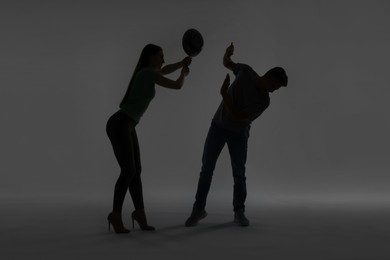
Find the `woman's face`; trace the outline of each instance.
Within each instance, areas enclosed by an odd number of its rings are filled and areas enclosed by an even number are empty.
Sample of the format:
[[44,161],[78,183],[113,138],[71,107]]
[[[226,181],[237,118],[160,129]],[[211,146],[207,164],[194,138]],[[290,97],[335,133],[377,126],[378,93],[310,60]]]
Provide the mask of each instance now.
[[150,66],[155,69],[161,69],[161,68],[164,63],[164,56],[162,51],[159,51],[157,54],[151,57]]

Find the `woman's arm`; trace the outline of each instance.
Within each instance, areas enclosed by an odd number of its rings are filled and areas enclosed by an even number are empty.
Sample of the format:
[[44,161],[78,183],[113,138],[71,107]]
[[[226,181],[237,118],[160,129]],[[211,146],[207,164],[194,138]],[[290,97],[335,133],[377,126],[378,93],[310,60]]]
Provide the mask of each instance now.
[[227,91],[230,84],[230,77],[228,73],[222,85],[221,90],[220,92],[223,98],[224,106],[225,104],[228,110],[233,116],[236,120],[241,120],[239,121],[247,120],[247,114],[237,109],[235,105],[233,103],[229,95],[228,96],[228,91]]
[[189,73],[189,68],[187,67],[183,67],[179,76],[176,81],[169,79],[160,74],[159,73],[157,77],[155,83],[163,87],[171,89],[181,89],[184,83],[184,79]]
[[191,64],[192,60],[193,59],[189,56],[187,56],[181,61],[176,63],[165,65],[162,69],[161,67],[160,73],[163,75],[169,74],[183,67],[187,66],[187,67]]

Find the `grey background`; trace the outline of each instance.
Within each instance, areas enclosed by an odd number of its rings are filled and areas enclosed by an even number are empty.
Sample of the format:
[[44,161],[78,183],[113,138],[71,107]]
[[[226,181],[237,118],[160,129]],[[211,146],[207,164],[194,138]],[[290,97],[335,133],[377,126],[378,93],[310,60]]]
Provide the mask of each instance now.
[[[183,221],[192,205],[201,163],[203,145],[211,119],[220,101],[219,88],[227,72],[221,63],[224,50],[233,41],[235,45],[234,61],[249,64],[261,75],[273,66],[284,66],[289,76],[289,86],[271,94],[271,107],[252,125],[247,162],[248,206],[254,214],[268,205],[277,205],[291,209],[296,205],[322,205],[324,210],[341,205],[354,205],[381,210],[389,205],[389,166],[390,139],[388,62],[390,58],[390,5],[388,1],[203,1],[193,1],[2,1],[0,5],[0,111],[1,115],[0,176],[0,194],[6,218],[17,226],[19,214],[31,214],[30,207],[44,208],[32,218],[47,223],[44,217],[54,203],[58,218],[63,215],[58,205],[82,204],[76,209],[85,209],[87,204],[102,220],[111,207],[112,192],[119,170],[105,131],[106,120],[117,109],[143,46],[151,42],[162,46],[167,64],[185,58],[181,45],[181,36],[187,28],[197,28],[203,35],[205,43],[202,53],[192,61],[191,71],[182,90],[176,91],[157,87],[156,96],[137,128],[141,148],[145,200],[151,212],[162,218],[162,225]],[[209,206],[231,212],[232,180],[229,157],[225,148],[219,159],[209,199]],[[259,222],[269,223],[270,240],[287,246],[291,242],[271,232],[284,229],[282,216],[302,216],[293,211],[288,213],[269,213]],[[309,241],[313,233],[299,233],[302,226],[297,225],[289,231],[299,236],[287,238]],[[218,233],[205,241],[216,240],[232,234]],[[172,221],[168,212],[176,210],[181,217]],[[38,242],[44,245],[46,233],[39,233]],[[321,248],[324,244],[319,240],[310,246]],[[106,228],[103,222],[90,229]],[[372,247],[367,247],[366,256],[372,256]],[[378,235],[376,227],[370,226],[372,234]],[[154,238],[144,238],[144,242],[155,242]],[[258,239],[254,230],[247,235]],[[351,223],[347,218],[337,224]],[[329,222],[322,225],[328,232]],[[379,223],[377,218],[371,218],[372,223]],[[384,241],[380,236],[371,241]],[[38,227],[31,223],[30,231]],[[76,214],[73,223],[80,221]],[[362,225],[356,224],[350,230]],[[363,232],[362,237],[370,237]]]
[[[203,145],[211,119],[220,101],[219,88],[227,71],[220,62],[225,49],[233,41],[236,48],[234,61],[250,64],[260,75],[273,66],[284,66],[289,76],[289,87],[272,94],[270,107],[252,126],[248,155],[247,172],[251,194],[258,192],[267,195],[309,194],[325,196],[339,194],[360,194],[366,196],[388,196],[389,136],[390,121],[387,113],[389,109],[388,62],[390,58],[389,5],[387,1],[344,1],[340,2],[310,1],[200,1],[196,4],[188,1],[147,2],[113,1],[3,1],[1,11],[1,128],[1,192],[86,192],[110,192],[119,171],[105,132],[105,122],[118,107],[142,48],[146,43],[153,42],[163,47],[166,62],[176,62],[185,56],[181,46],[181,34],[188,28],[196,28],[204,35],[205,45],[202,53],[194,59],[183,89],[178,92],[157,87],[157,95],[137,128],[141,147],[145,192],[193,193],[200,168]],[[230,189],[232,180],[228,154],[225,150],[218,163],[213,187],[214,191]]]

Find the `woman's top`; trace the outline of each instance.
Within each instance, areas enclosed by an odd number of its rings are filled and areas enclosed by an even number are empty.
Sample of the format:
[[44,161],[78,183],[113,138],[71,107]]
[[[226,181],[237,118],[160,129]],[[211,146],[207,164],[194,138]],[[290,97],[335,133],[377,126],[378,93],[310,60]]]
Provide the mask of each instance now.
[[154,98],[155,94],[155,82],[158,72],[152,69],[148,68],[141,69],[136,75],[130,87],[131,88],[129,94],[125,100],[120,108],[120,110],[126,114],[131,118],[137,123],[139,123],[140,119],[148,107],[150,102]]

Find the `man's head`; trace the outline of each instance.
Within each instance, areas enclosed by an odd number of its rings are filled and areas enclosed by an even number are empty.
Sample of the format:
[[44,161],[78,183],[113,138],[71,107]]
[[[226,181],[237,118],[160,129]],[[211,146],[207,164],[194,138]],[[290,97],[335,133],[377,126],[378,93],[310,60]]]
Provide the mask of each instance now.
[[284,87],[286,87],[288,83],[288,78],[286,73],[284,69],[280,67],[274,67],[265,73],[263,77],[262,77],[266,82],[265,86],[268,92],[272,92],[278,89],[283,86]]

